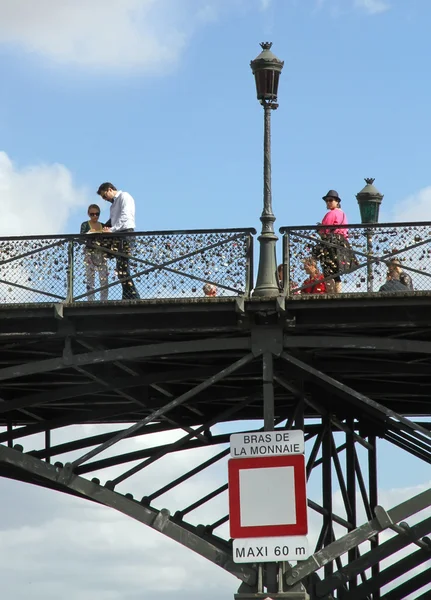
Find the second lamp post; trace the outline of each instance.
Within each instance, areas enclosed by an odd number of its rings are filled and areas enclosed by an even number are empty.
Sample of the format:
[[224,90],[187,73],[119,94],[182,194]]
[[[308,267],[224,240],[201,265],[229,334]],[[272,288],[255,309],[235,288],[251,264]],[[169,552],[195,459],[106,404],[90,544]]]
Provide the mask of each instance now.
[[[362,224],[377,224],[379,217],[379,211],[383,196],[376,188],[373,184],[375,178],[365,178],[366,185],[356,196],[360,210]],[[367,255],[367,292],[373,292],[373,267],[374,263],[373,258],[373,233],[376,231],[371,227],[366,229]]]

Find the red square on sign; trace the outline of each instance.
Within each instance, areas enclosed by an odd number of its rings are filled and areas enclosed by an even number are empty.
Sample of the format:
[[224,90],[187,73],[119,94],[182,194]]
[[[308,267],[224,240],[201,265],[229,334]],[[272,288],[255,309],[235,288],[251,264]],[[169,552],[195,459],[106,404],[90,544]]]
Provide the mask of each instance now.
[[307,519],[307,507],[305,465],[304,455],[287,455],[263,457],[232,459],[228,461],[230,532],[231,538],[266,537],[292,535],[306,535],[308,530]]

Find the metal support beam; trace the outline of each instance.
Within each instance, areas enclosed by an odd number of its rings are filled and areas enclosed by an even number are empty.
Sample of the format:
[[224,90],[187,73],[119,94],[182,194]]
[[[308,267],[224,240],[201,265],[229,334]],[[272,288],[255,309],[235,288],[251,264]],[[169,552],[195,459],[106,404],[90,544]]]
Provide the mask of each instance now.
[[[346,474],[347,484],[348,504],[347,509],[348,519],[352,525],[349,529],[350,532],[354,530],[357,526],[357,512],[356,489],[356,459],[355,442],[353,434],[354,428],[354,420],[351,416],[348,420],[347,424],[350,430],[346,434]],[[355,546],[348,551],[348,563],[353,562],[358,556],[358,550]],[[357,585],[357,578],[353,577],[350,582],[350,589],[354,589]]]
[[[269,351],[264,351],[262,355],[262,370],[263,392],[264,431],[272,431],[274,428],[275,408],[274,401],[273,354]],[[264,563],[264,582],[269,593],[276,593],[278,590],[278,572],[277,563],[273,562]]]
[[[315,399],[308,396],[302,396],[300,391],[293,385],[284,378],[279,375],[275,375],[274,380],[283,387],[287,389],[297,396],[304,399],[305,404],[311,407],[322,416],[328,416],[331,422],[331,424],[341,431],[348,432],[351,430],[339,419],[335,415],[331,414],[319,403]],[[364,439],[353,431],[352,432],[355,441],[362,445],[365,449],[370,449],[369,443]]]
[[175,355],[192,352],[203,352],[237,350],[246,350],[250,348],[250,340],[246,338],[215,338],[210,339],[186,341],[168,342],[119,348],[101,351],[97,351],[72,355],[70,359],[66,357],[42,360],[4,368],[0,370],[0,381],[58,370],[78,366],[112,362],[118,360],[134,360],[156,356]]
[[[378,474],[377,451],[377,441],[376,436],[372,435],[368,438],[373,448],[368,454],[368,468],[369,490],[369,501],[373,514],[378,504]],[[372,566],[371,573],[373,581],[377,581],[379,576],[380,566],[378,562]],[[372,551],[373,550],[377,549],[379,545],[379,534],[372,538],[370,542]],[[373,596],[373,600],[380,600],[380,590],[376,589]]]
[[431,354],[431,342],[383,337],[339,336],[302,335],[300,336],[284,335],[284,346],[286,349],[293,348],[324,348],[354,350],[354,349],[372,351],[384,351],[400,353],[404,353]]
[[[324,432],[322,442],[322,486],[323,504],[326,514],[323,519],[322,532],[322,543],[323,547],[328,546],[333,540],[332,504],[332,436],[329,419],[324,419]],[[329,562],[324,567],[325,577],[330,576],[333,571],[333,563]]]
[[[395,579],[404,575],[421,564],[431,559],[431,553],[419,549],[418,551],[410,554],[408,556],[373,576],[366,582],[362,583],[355,591],[348,596],[348,600],[361,600],[372,593],[373,595],[373,600],[378,600],[380,597],[380,589],[389,584]],[[410,577],[408,586],[409,592],[402,584],[396,587],[396,598],[404,598],[409,594],[417,590],[417,580],[413,584],[414,577]],[[424,579],[420,578],[421,584],[431,581],[431,573],[427,572]]]
[[263,361],[263,395],[264,417],[264,431],[272,431],[274,428],[274,420],[275,416],[274,407],[274,390],[273,367],[273,355],[269,352],[264,352],[262,357]]
[[102,382],[71,385],[51,391],[45,391],[41,393],[27,395],[13,400],[0,403],[0,415],[15,410],[35,406],[46,405],[68,399],[78,398],[87,395],[94,395],[106,390],[108,385],[111,389],[120,390],[132,387],[139,387],[176,379],[183,378],[185,374],[191,379],[211,376],[210,375],[216,371],[214,367],[202,367],[199,369],[191,369],[187,373],[183,370],[176,369],[149,373],[137,377],[131,376],[126,377],[106,378]]
[[[77,474],[82,475],[119,465],[124,465],[130,462],[144,459],[148,460],[148,465],[154,462],[163,456],[170,454],[178,450],[198,449],[208,445],[193,439],[189,436],[185,436],[176,442],[145,448],[141,450],[134,451],[108,457],[103,459],[91,461],[73,470]],[[211,439],[211,446],[229,442],[229,434],[222,434]],[[29,452],[33,457],[37,454],[34,452]],[[115,486],[115,479],[109,483]]]

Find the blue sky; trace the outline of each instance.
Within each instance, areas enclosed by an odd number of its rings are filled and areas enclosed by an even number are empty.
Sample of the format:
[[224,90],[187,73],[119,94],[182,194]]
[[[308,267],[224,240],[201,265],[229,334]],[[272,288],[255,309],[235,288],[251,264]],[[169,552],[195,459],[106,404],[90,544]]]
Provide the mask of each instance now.
[[[95,192],[100,182],[108,180],[136,197],[138,230],[246,227],[258,227],[262,204],[262,160],[263,112],[257,100],[249,62],[259,54],[261,41],[272,40],[274,53],[285,62],[279,89],[280,108],[273,114],[273,203],[277,228],[284,225],[314,224],[323,217],[322,195],[332,188],[338,190],[350,223],[360,220],[355,194],[364,186],[363,177],[375,177],[378,189],[385,195],[380,220],[431,220],[429,77],[431,3],[427,0],[90,0],[0,0],[0,187],[3,211],[0,235],[75,232],[85,217],[88,204],[97,200]],[[388,469],[381,474],[384,489],[423,485],[429,475],[425,467],[382,444],[388,458]],[[80,517],[71,512],[68,500],[59,500],[64,509],[59,523],[51,521],[52,535],[65,527],[78,558],[82,551],[72,536]],[[33,598],[58,598],[58,589],[49,590],[41,583],[32,587]],[[29,539],[43,539],[42,531],[27,524],[30,537],[22,536],[23,548]],[[28,588],[10,583],[14,598],[28,597]],[[33,507],[42,507],[47,492],[32,491]],[[121,591],[103,595],[109,600],[136,598]],[[13,493],[17,484],[0,482],[6,493]],[[392,478],[394,461],[406,476]],[[87,597],[76,589],[67,600]],[[49,580],[49,560],[41,571]],[[141,574],[135,574],[138,588],[142,584]],[[197,573],[201,568],[200,561],[192,563]],[[403,494],[391,495],[393,505]],[[223,588],[233,590],[233,580]],[[109,213],[105,203],[102,219]]]
[[[259,41],[272,40],[274,53],[285,61],[279,92],[280,108],[273,115],[273,200],[277,226],[313,223],[321,219],[323,211],[321,196],[330,188],[338,189],[350,222],[360,220],[355,195],[363,186],[363,177],[375,176],[378,189],[385,195],[381,221],[402,218],[425,219],[431,217],[428,141],[430,134],[427,70],[429,53],[428,28],[431,5],[425,0],[161,0],[63,1],[59,7],[51,0],[30,5],[24,0],[0,3],[0,73],[3,91],[0,101],[0,131],[3,150],[14,164],[2,198],[15,221],[15,211],[24,208],[30,217],[11,229],[15,233],[76,231],[100,181],[108,180],[133,194],[137,203],[137,227],[141,230],[258,226],[262,200],[262,110],[255,98],[254,82],[248,62],[260,52]],[[20,208],[16,207],[17,194],[14,188],[29,169],[40,176],[19,196]],[[59,164],[64,170],[61,177],[56,170]],[[9,232],[6,220],[1,233]]]

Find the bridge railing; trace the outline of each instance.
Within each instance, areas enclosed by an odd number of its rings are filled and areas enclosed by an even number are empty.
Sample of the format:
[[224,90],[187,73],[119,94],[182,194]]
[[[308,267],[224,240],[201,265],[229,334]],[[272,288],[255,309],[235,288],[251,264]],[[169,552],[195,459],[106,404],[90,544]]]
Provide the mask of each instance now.
[[[122,300],[122,287],[116,271],[118,256],[128,259],[130,267],[130,277],[142,299],[200,298],[204,296],[203,288],[207,284],[220,296],[249,296],[253,288],[253,237],[255,229],[242,229],[139,232],[127,235],[129,242],[125,251],[119,242],[124,238],[121,234],[5,237],[0,238],[0,304],[62,302],[82,302],[101,299]],[[340,276],[342,284],[342,292],[349,294],[370,294],[378,292],[386,280],[390,259],[399,259],[402,270],[411,277],[415,291],[431,291],[431,222],[346,226],[350,248],[347,255],[345,249],[341,269],[330,274],[325,280]],[[296,226],[280,228],[283,238],[283,272],[282,293],[294,299],[309,298],[310,294],[300,294],[308,277],[303,268],[303,259],[314,256],[321,271],[336,244],[330,235],[322,235],[322,226]],[[88,286],[87,258],[93,253],[103,258],[107,278],[100,280],[96,269],[93,290]],[[337,227],[325,227],[330,233]]]
[[[343,226],[347,231],[349,244],[340,250],[339,241],[333,234],[340,226],[325,227],[317,226],[282,227],[279,232],[283,234],[283,271],[282,292],[293,299],[310,298],[309,294],[304,294],[304,283],[308,276],[304,269],[304,259],[315,258],[319,271],[325,275],[324,282],[339,277],[342,285],[342,293],[355,294],[371,294],[379,291],[381,287],[387,280],[388,266],[391,260],[398,259],[402,271],[410,276],[415,291],[431,290],[431,222],[417,222],[415,223],[396,223],[369,225],[353,225]],[[313,298],[324,297],[320,294],[313,294]],[[414,293],[405,287],[405,293]]]
[[[0,304],[63,302],[78,302],[105,299],[122,300],[122,287],[116,271],[118,256],[127,259],[130,267],[130,278],[134,283],[141,299],[170,298],[195,298],[204,297],[204,287],[207,283],[217,296],[229,296],[248,295],[253,287],[253,239],[254,229],[243,229],[176,231],[141,232],[128,234],[126,245],[122,234],[6,237],[0,238]],[[92,269],[95,276],[94,287],[89,289],[88,260],[99,265],[99,269]]]

